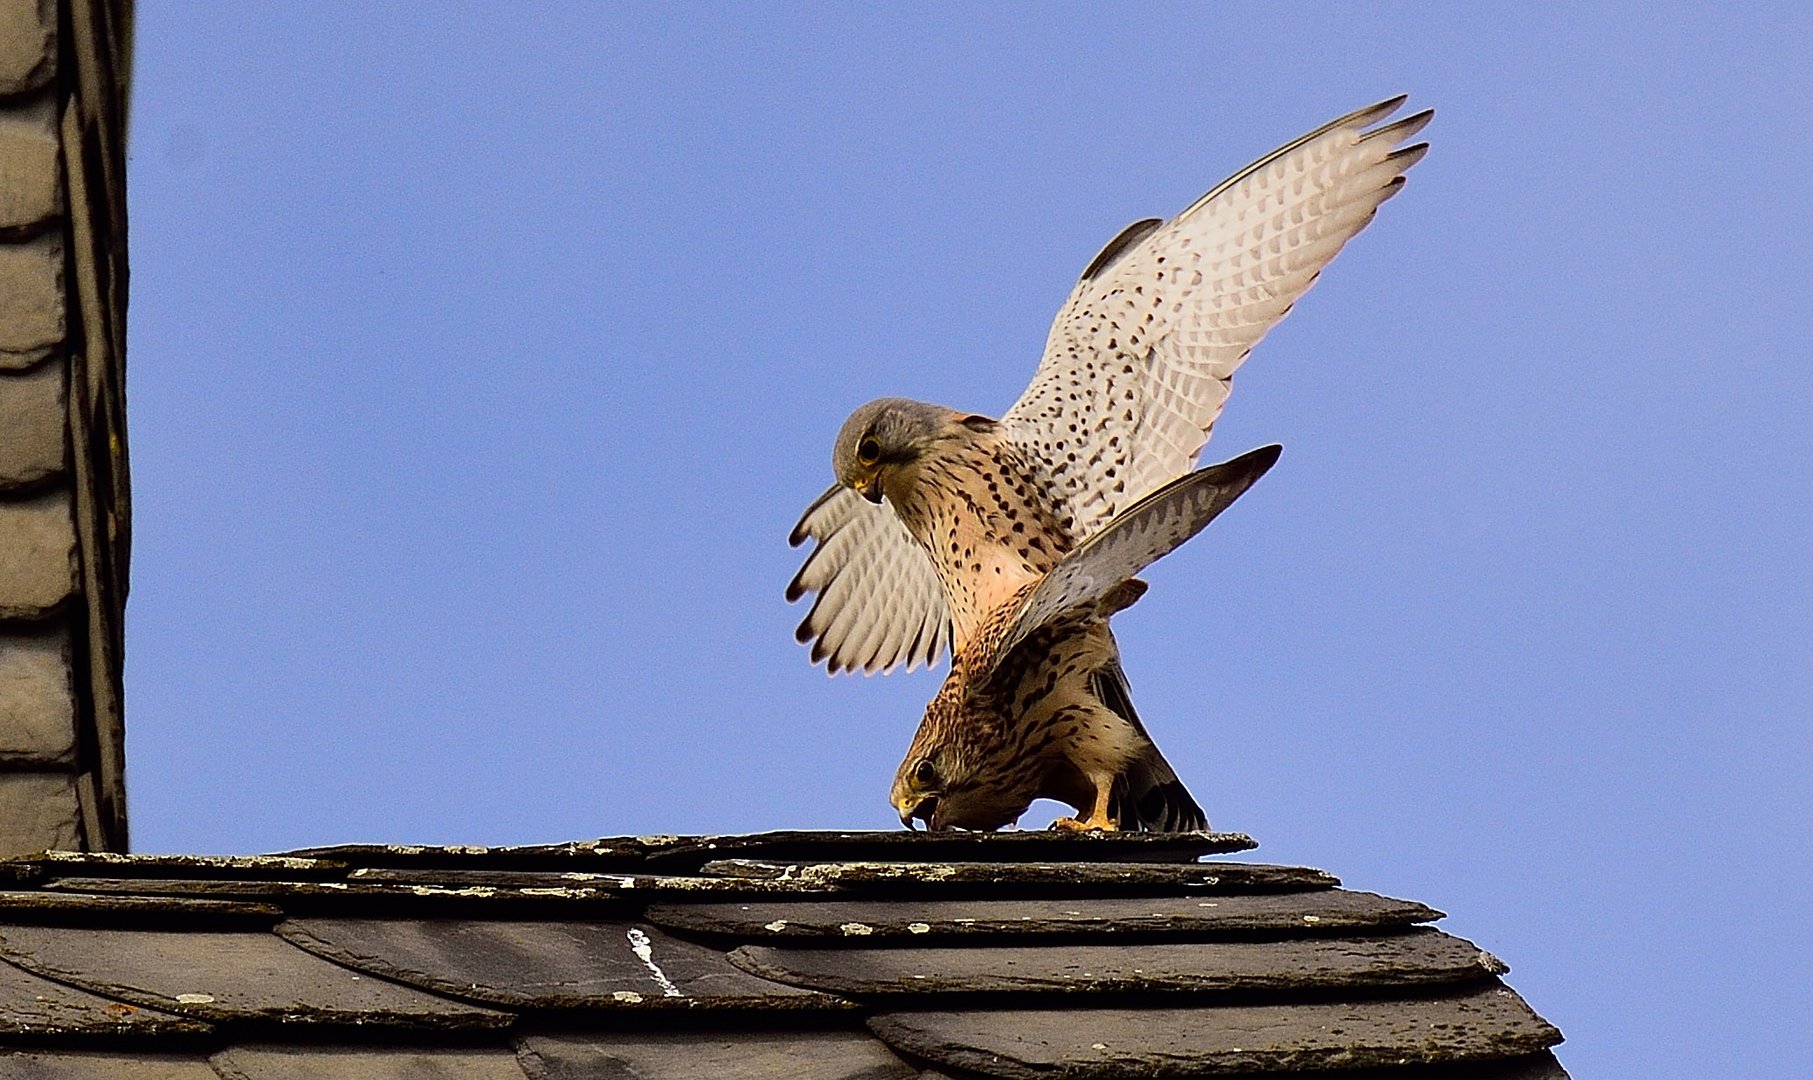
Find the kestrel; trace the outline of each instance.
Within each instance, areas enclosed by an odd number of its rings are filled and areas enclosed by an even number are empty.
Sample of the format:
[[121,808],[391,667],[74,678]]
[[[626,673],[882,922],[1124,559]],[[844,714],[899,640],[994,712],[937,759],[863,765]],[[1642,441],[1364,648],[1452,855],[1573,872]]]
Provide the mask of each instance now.
[[[999,420],[899,398],[862,406],[846,421],[833,450],[834,485],[807,509],[790,540],[818,542],[787,590],[789,599],[818,594],[797,635],[832,672],[933,665],[948,647],[961,653],[987,617],[1140,498],[1191,469],[1229,393],[1232,374],[1340,249],[1404,183],[1404,174],[1427,150],[1426,144],[1403,146],[1429,122],[1430,111],[1376,127],[1402,105],[1401,97],[1347,115],[1269,154],[1213,189],[1167,223],[1148,218],[1128,226],[1091,260],[1053,323],[1041,361],[1027,390]],[[1097,696],[1137,726],[1111,636]],[[1183,801],[1164,807],[1164,820],[1201,820],[1201,812],[1175,782]]]
[[1141,500],[992,612],[956,656],[896,775],[890,798],[905,825],[924,819],[930,828],[997,829],[1018,819],[1036,797],[1068,802],[1088,817],[1058,819],[1055,828],[1108,830],[1143,825],[1170,832],[1207,826],[1199,817],[1174,821],[1167,808],[1194,805],[1136,717],[1113,707],[1101,694],[1100,673],[1116,656],[1107,618],[1138,600],[1146,587],[1132,576],[1197,533],[1275,463],[1281,448],[1269,446],[1176,480]]

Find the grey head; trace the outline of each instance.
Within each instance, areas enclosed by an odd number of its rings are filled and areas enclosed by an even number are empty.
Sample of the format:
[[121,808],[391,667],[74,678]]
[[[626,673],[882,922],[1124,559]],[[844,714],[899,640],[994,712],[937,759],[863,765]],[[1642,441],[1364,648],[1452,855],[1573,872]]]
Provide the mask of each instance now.
[[837,481],[879,504],[883,495],[886,477],[890,470],[916,462],[927,451],[956,432],[975,429],[978,423],[992,425],[986,418],[959,414],[945,407],[899,398],[882,398],[861,406],[847,418],[834,443],[833,468]]

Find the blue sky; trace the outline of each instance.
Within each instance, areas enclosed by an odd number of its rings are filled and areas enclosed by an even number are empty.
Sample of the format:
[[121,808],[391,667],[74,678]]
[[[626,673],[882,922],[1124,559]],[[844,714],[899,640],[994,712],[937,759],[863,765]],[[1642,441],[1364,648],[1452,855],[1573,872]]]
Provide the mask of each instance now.
[[1282,463],[1206,533],[1150,571],[1151,594],[1116,622],[1141,714],[1217,826],[1253,833],[1266,860],[1308,863],[1451,912],[1446,926],[1510,960],[1510,982],[1570,1036],[1560,1055],[1577,1076],[1788,1075],[1804,1063],[1813,699],[1813,301],[1813,15],[1789,5],[1728,11],[1583,5],[1485,14],[1446,5],[1328,6],[502,7],[445,14],[309,5],[140,5],[132,124],[131,440],[136,539],[128,637],[130,808],[139,851],[260,851],[339,841],[514,843],[627,833],[893,826],[886,786],[938,675],[828,680],[791,640],[789,527],[828,481],[830,440],[851,407],[889,393],[998,414],[1027,382],[1055,307],[1096,249],[1130,219],[1169,215],[1250,159],[1343,112],[1402,91],[1436,110],[1430,157],[1243,369],[1207,457],[1283,442]]

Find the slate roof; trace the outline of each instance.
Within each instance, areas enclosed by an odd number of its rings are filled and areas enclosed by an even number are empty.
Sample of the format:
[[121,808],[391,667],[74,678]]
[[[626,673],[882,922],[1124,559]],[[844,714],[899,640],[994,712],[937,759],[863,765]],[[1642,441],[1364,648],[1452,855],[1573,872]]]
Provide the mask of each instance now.
[[1562,1036],[1501,981],[1499,960],[1431,926],[1442,914],[1417,903],[1345,889],[1321,870],[1228,859],[1253,843],[1239,834],[1064,836],[1051,834],[775,833],[741,837],[643,837],[510,849],[348,846],[245,859],[48,853],[0,866],[0,1075],[41,1077],[320,1078],[815,1077],[840,1078],[1210,1076],[1564,1078],[1549,1050]]
[[131,5],[118,0],[0,0],[0,856],[44,848],[123,849],[126,843],[121,667],[130,511],[124,429],[124,366],[126,286],[124,143]]

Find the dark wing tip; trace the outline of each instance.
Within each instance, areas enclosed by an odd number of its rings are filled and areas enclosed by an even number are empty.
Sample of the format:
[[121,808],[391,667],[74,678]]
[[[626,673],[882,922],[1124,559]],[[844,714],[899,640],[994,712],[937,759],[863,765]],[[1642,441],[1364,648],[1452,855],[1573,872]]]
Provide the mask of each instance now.
[[1408,169],[1422,159],[1427,153],[1429,149],[1429,143],[1420,143],[1396,150],[1386,156],[1386,161],[1402,162],[1402,168]]
[[1433,121],[1434,109],[1427,109],[1416,114],[1373,129],[1360,136],[1358,141],[1366,142],[1378,139],[1384,139],[1392,143],[1399,143],[1412,137]]
[[1234,459],[1230,464],[1238,464],[1256,480],[1271,468],[1280,458],[1283,448],[1281,444],[1269,444],[1250,451]]

